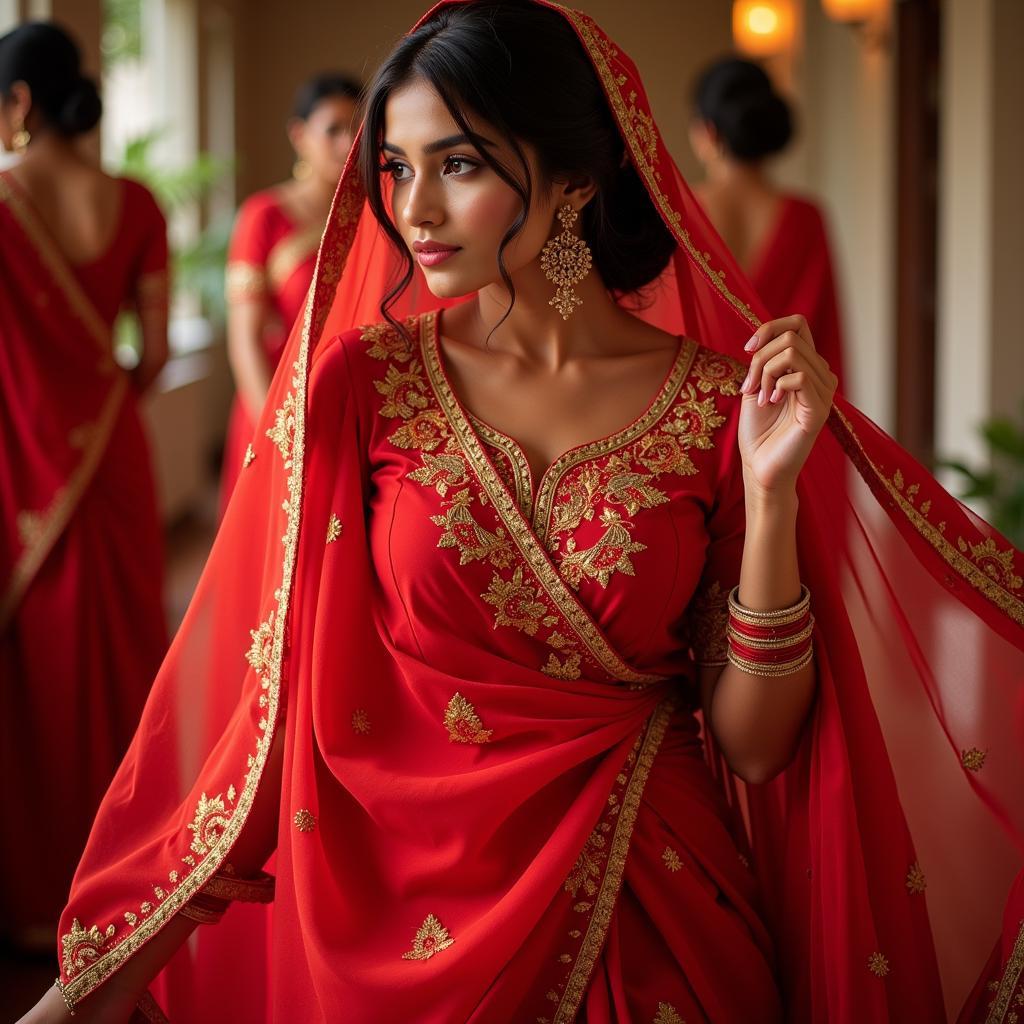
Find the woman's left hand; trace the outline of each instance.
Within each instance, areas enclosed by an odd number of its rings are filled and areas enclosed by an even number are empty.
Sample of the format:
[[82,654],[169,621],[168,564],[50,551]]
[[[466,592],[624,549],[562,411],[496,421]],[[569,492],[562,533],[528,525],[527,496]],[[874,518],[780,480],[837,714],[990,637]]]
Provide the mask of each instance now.
[[791,492],[816,438],[828,417],[837,384],[837,377],[816,350],[806,319],[798,314],[763,323],[748,343],[747,351],[754,352],[749,373],[742,387],[743,399],[739,425],[739,446],[748,488],[752,485],[763,495]]

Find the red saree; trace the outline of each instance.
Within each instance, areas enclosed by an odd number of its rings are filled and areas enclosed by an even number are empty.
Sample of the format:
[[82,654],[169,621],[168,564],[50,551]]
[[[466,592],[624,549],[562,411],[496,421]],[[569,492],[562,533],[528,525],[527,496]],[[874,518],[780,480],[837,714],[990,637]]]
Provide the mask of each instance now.
[[[862,1022],[940,1021],[955,1015],[984,966],[988,972],[963,1019],[990,1022],[988,985],[1014,999],[1019,989],[1018,924],[1008,915],[1004,944],[985,965],[1020,858],[1024,617],[1020,554],[939,488],[902,450],[841,399],[801,478],[800,558],[817,617],[818,702],[795,762],[777,782],[743,792],[697,744],[695,665],[721,659],[723,595],[735,576],[744,523],[734,448],[742,349],[761,307],[661,146],[635,67],[587,16],[550,5],[572,24],[601,81],[633,162],[680,246],[644,315],[682,338],[675,366],[644,415],[611,436],[570,451],[533,482],[515,443],[465,412],[449,386],[439,345],[437,304],[418,277],[401,300],[410,338],[376,322],[393,260],[350,165],[340,183],[302,323],[293,331],[244,471],[192,606],[157,679],[136,737],[99,813],[60,927],[61,986],[72,1004],[104,983],[227,863],[253,804],[276,730],[285,737],[271,950],[255,928],[231,950],[237,969],[207,987],[201,966],[219,931],[208,927],[169,969],[165,1006],[173,1019],[392,1022]],[[213,688],[238,700],[208,744],[178,733]]]
[[[0,745],[4,819],[10,830],[0,853],[4,929],[23,936],[33,927],[53,928],[101,798],[130,740],[166,644],[162,599],[162,541],[146,444],[126,373],[117,368],[111,354],[111,325],[124,300],[166,303],[166,242],[164,220],[143,186],[125,181],[120,229],[105,256],[86,266],[69,266],[10,173],[0,176],[0,406],[4,456],[0,479],[0,664],[3,735]],[[47,843],[27,841],[26,827],[42,813],[61,824]]]
[[824,356],[840,379],[841,389],[844,382],[844,365],[841,322],[828,235],[822,213],[814,203],[794,195],[782,196],[774,227],[749,268],[749,279],[756,293],[773,316],[781,316],[794,309],[803,313],[811,326],[817,350]]
[[[323,229],[297,225],[285,210],[274,188],[250,196],[240,207],[229,247],[226,275],[227,303],[257,302],[267,306],[270,319],[263,341],[265,354],[271,366],[276,368],[292,326],[299,317],[314,272],[317,249]],[[236,397],[230,413],[221,479],[221,509],[223,513],[242,466],[255,426],[240,400]]]

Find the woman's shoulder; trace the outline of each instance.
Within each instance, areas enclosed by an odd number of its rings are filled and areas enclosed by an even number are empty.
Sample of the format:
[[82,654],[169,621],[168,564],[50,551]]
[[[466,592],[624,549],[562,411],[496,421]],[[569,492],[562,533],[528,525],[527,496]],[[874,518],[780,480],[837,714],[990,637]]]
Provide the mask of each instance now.
[[274,186],[252,193],[242,201],[238,208],[237,223],[253,223],[262,222],[270,224],[277,223],[287,224],[288,220],[283,207],[280,186]]
[[385,320],[373,321],[336,333],[318,346],[313,358],[314,371],[320,374],[333,372],[344,374],[350,381],[353,388],[377,392],[375,381],[393,372],[403,373],[420,372],[415,358],[419,348],[419,332],[424,316],[407,317],[397,326]]

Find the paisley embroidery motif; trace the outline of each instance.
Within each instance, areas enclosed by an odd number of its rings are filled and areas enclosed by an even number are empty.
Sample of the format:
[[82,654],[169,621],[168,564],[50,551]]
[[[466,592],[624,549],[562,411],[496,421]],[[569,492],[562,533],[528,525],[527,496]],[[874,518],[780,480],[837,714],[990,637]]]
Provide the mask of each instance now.
[[402,955],[402,959],[409,960],[426,960],[454,944],[454,940],[450,935],[448,931],[434,914],[430,914],[417,931],[413,941],[413,948]]
[[606,507],[601,514],[601,522],[606,530],[597,543],[586,549],[577,550],[574,538],[568,539],[560,565],[563,575],[573,588],[578,589],[584,578],[595,579],[605,589],[612,574],[617,571],[634,577],[635,571],[629,556],[647,549],[647,545],[632,540],[629,531],[633,524],[624,519],[614,510]]
[[470,507],[474,500],[468,488],[457,492],[448,503],[448,512],[429,517],[435,525],[442,527],[444,531],[438,542],[438,548],[455,548],[460,552],[459,564],[464,565],[476,560],[487,559],[496,567],[508,567],[512,562],[513,554],[510,542],[503,528],[499,526],[493,533],[480,526],[473,517]]
[[456,693],[448,703],[444,717],[444,723],[452,742],[471,744],[489,743],[494,730],[485,729],[473,705],[462,694]]

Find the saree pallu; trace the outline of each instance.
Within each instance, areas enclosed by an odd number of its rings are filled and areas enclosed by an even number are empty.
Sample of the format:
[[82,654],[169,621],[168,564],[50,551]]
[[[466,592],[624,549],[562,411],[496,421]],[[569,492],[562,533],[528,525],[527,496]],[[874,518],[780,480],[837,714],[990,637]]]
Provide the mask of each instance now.
[[[14,181],[0,175],[0,412],[4,456],[0,479],[0,648],[4,734],[0,743],[4,817],[10,829],[2,851],[3,930],[32,941],[26,930],[56,922],[96,810],[135,729],[151,680],[167,647],[162,606],[161,538],[146,443],[127,378],[112,359],[110,324],[101,316]],[[60,823],[44,844],[30,838],[43,821]]]
[[[433,299],[419,274],[394,308],[405,334],[378,322],[394,261],[350,164],[340,183],[302,322],[294,329],[204,577],[154,686],[135,739],[99,813],[60,926],[61,987],[73,1004],[103,984],[227,863],[245,826],[279,730],[284,740],[272,944],[256,929],[230,949],[238,974],[190,987],[217,952],[218,929],[206,928],[166,971],[165,1006],[177,1020],[655,1021],[930,1022],[956,1018],[1004,1024],[1021,987],[1016,901],[1009,904],[1001,942],[989,958],[1021,856],[1021,687],[1024,639],[1020,553],[943,491],[911,458],[841,398],[800,479],[800,568],[815,601],[818,699],[791,767],[769,786],[743,787],[697,746],[692,679],[699,659],[716,660],[728,575],[742,542],[734,445],[742,351],[762,308],[663,149],[634,66],[586,15],[545,4],[565,21],[593,63],[631,161],[679,246],[670,268],[649,294],[622,302],[682,339],[676,366],[647,413],[587,458],[527,483],[513,443],[460,407],[445,377]],[[215,688],[219,719],[207,742],[187,727]]]

